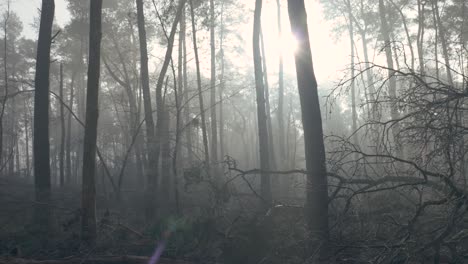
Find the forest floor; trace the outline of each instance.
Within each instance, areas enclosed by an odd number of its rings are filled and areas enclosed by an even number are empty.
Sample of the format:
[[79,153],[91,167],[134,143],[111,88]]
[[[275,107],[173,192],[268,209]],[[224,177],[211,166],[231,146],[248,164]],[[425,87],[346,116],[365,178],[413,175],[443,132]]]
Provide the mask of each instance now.
[[[114,212],[114,206],[101,196],[97,198],[99,239],[96,246],[90,249],[80,243],[79,234],[79,221],[80,191],[74,188],[53,188],[52,197],[54,233],[49,235],[46,243],[39,241],[33,231],[32,216],[34,205],[34,187],[32,183],[24,179],[12,178],[0,178],[0,229],[0,264],[9,263],[26,264],[95,263],[147,263],[157,244],[157,238],[148,232],[154,233],[158,231],[144,229],[138,230],[132,226],[139,226],[133,223],[127,223],[127,219],[134,220],[139,217],[124,219]],[[182,260],[174,261],[166,258],[157,263],[168,264],[180,264],[189,263]]]
[[[231,210],[215,220],[207,216],[204,210],[192,205],[188,206],[183,217],[169,216],[154,225],[148,225],[144,220],[144,211],[141,192],[126,193],[127,199],[118,203],[102,195],[97,196],[97,206],[98,240],[95,247],[89,248],[80,242],[80,189],[68,187],[53,187],[52,192],[53,221],[54,231],[45,242],[38,239],[33,231],[34,187],[31,180],[16,177],[0,178],[0,243],[0,263],[30,264],[93,263],[98,264],[131,263],[148,263],[149,258],[154,253],[162,234],[169,229],[176,229],[169,238],[159,264],[218,263],[232,264],[243,263],[256,263],[269,254],[281,263],[301,263],[298,256],[303,255],[301,247],[304,233],[301,222],[302,217],[290,212],[271,221],[270,217],[252,215],[242,210]],[[276,226],[275,235],[280,239],[270,239],[265,227]],[[280,251],[269,251],[270,247],[283,249]],[[247,201],[251,198],[242,196],[240,200]],[[283,262],[282,260],[293,258],[297,260]],[[283,225],[279,222],[289,222],[291,225]],[[256,202],[246,202],[252,206]],[[276,210],[271,215],[276,216]]]
[[[98,242],[91,248],[82,244],[80,237],[80,189],[66,187],[62,188],[54,187],[52,197],[54,231],[45,242],[39,240],[33,232],[32,215],[34,204],[34,188],[32,183],[22,178],[0,178],[0,264],[60,264],[64,263],[81,264],[111,264],[124,263],[131,264],[148,263],[167,229],[172,231],[165,244],[165,249],[158,264],[222,263],[229,264],[270,263],[275,264],[303,264],[308,257],[305,242],[306,231],[301,206],[278,206],[272,209],[266,214],[254,214],[248,207],[235,204],[235,198],[221,206],[227,209],[218,218],[208,217],[205,210],[191,208],[185,209],[183,217],[169,216],[152,225],[145,224],[141,193],[126,193],[127,199],[118,203],[102,195],[97,197]],[[372,201],[377,211],[364,213],[356,211],[337,222],[332,208],[331,215],[332,228],[332,244],[333,260],[323,263],[401,263],[399,262],[372,262],[367,260],[379,258],[383,260],[410,259],[404,255],[406,248],[399,249],[388,247],[395,230],[388,224],[389,212],[393,212],[393,218],[407,219],[403,213],[410,210],[403,207],[398,199],[390,199],[386,195],[382,198],[374,197]],[[239,200],[246,201],[252,210],[254,202],[243,195]],[[417,263],[434,263],[430,260]]]

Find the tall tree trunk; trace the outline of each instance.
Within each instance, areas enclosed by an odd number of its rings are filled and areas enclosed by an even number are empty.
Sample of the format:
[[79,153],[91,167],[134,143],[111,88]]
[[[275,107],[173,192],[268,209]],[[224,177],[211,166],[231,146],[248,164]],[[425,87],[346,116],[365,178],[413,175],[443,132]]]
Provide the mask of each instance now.
[[[172,172],[174,176],[174,193],[176,212],[179,216],[181,213],[179,194],[178,181],[181,170],[184,166],[184,162],[180,159],[181,155],[181,151],[182,147],[180,143],[181,141],[181,127],[182,123],[181,114],[182,114],[181,101],[185,89],[184,85],[183,74],[183,53],[185,33],[185,25],[182,24],[186,21],[182,21],[182,14],[181,19],[179,33],[178,61],[177,74],[177,85],[174,85],[174,95],[176,110],[176,117],[175,140],[175,144],[172,163]],[[181,12],[185,12],[185,9]]]
[[255,77],[256,91],[257,113],[259,147],[261,175],[261,195],[265,203],[265,207],[268,209],[272,202],[271,183],[270,175],[268,172],[270,168],[270,156],[267,121],[266,106],[263,74],[261,53],[260,46],[261,22],[262,0],[256,0],[255,5],[253,32],[253,53]]
[[[390,35],[390,31],[387,20],[386,14],[387,12],[383,0],[379,0],[379,11],[381,26],[380,24],[380,29],[384,42],[384,47],[387,63],[388,71],[388,91],[391,103],[390,110],[391,120],[397,120],[399,116],[396,102],[397,98],[396,89],[396,80],[394,76],[395,69],[393,61]],[[400,126],[398,122],[396,122],[392,129],[392,132],[395,144],[396,155],[401,158],[403,157],[403,151],[401,143],[399,139]]]
[[220,158],[224,161],[225,151],[224,127],[224,115],[223,111],[224,105],[223,95],[225,87],[225,81],[224,77],[225,71],[224,44],[224,2],[221,3],[220,36],[220,67],[221,65],[220,73],[220,77],[219,100],[219,136],[220,154]]
[[21,169],[20,158],[21,152],[20,154],[19,140],[16,140],[15,143],[15,172],[18,177],[21,177]]
[[[285,136],[284,111],[284,62],[283,53],[280,49],[279,58],[279,70],[278,75],[279,73],[278,90],[278,107],[277,111],[278,125],[279,133],[278,131],[279,147],[279,152],[280,168],[284,169],[286,158]],[[279,39],[283,38],[282,37],[281,6],[281,0],[276,0],[277,6],[277,15],[278,29]]]
[[435,1],[431,1],[431,5],[432,9],[434,33],[435,34],[434,41],[434,49],[435,65],[436,77],[439,81],[440,77],[439,66],[439,62],[438,57],[439,57],[438,53],[439,53],[438,49],[439,33],[437,25],[437,18],[435,5],[438,3]]
[[[10,3],[8,0],[7,5],[7,9],[3,27],[4,39],[3,61],[4,71],[4,96],[2,102],[0,113],[0,164],[2,167],[4,163],[3,150],[4,143],[3,132],[4,127],[3,122],[5,111],[7,101],[9,85],[8,78],[8,23],[10,15]],[[4,172],[0,170],[0,176]]]
[[407,40],[409,49],[410,49],[411,61],[411,69],[414,69],[415,65],[415,58],[414,51],[411,38],[410,33],[408,26],[407,20],[404,13],[403,14],[402,8],[398,7],[398,5],[392,0],[390,0],[390,3],[393,5],[400,15]]
[[[370,102],[366,102],[371,106],[367,108],[369,111],[368,118],[371,119],[371,123],[376,121],[380,119],[377,106],[376,99],[376,91],[374,83],[373,72],[370,66],[367,38],[366,35],[366,30],[360,29],[359,31],[361,38],[362,47],[365,61],[364,63],[366,70],[365,69],[366,75],[366,80],[367,84],[364,89],[369,91],[366,94]],[[373,137],[371,139],[374,144],[375,152],[377,155],[380,151],[380,143],[379,138],[378,127],[373,125],[369,128],[372,130],[371,136]],[[361,8],[361,15],[365,13]],[[374,159],[378,162],[379,158],[377,157]],[[367,28],[367,26],[364,27]]]
[[174,196],[171,195],[173,188],[171,180],[172,174],[171,166],[170,143],[169,126],[170,128],[170,118],[169,113],[166,109],[163,114],[163,118],[162,123],[163,130],[161,134],[161,177],[161,193],[160,198],[165,200],[165,212],[167,213],[171,212],[169,210],[173,205],[174,200],[173,199]]
[[148,60],[148,56],[146,35],[144,11],[143,8],[143,0],[136,0],[137,12],[137,20],[139,36],[140,52],[140,67],[141,81],[143,96],[144,110],[146,129],[146,133],[148,157],[148,163],[146,173],[147,178],[146,195],[146,205],[145,212],[147,220],[154,218],[156,212],[155,199],[156,199],[155,195],[157,187],[157,180],[158,156],[155,149],[155,143],[154,122],[153,118],[149,83]]
[[447,77],[447,79],[450,85],[454,85],[453,80],[451,69],[450,58],[450,56],[448,52],[448,48],[445,29],[440,17],[440,14],[438,6],[438,1],[433,0],[436,2],[434,4],[435,12],[438,28],[439,33],[440,41],[442,45],[442,50],[444,58]]
[[30,172],[30,165],[29,146],[29,118],[27,114],[25,112],[24,117],[24,122],[25,140],[25,154],[26,172],[25,177],[29,180],[31,175]]
[[82,205],[81,232],[82,240],[92,246],[95,245],[97,233],[96,224],[96,182],[95,178],[96,168],[96,153],[97,131],[99,107],[99,103],[98,99],[99,93],[100,65],[100,60],[101,38],[102,34],[101,30],[102,0],[90,0],[90,26],[88,72],[87,87],[86,110],[86,115],[83,152],[82,187]]
[[208,144],[208,139],[206,125],[205,112],[202,87],[201,80],[200,65],[198,51],[196,32],[195,24],[194,9],[193,5],[192,0],[188,0],[190,1],[191,25],[192,24],[193,47],[195,55],[196,70],[197,76],[197,83],[198,93],[200,112],[201,122],[200,126],[202,130],[202,136],[204,149],[205,165],[208,173],[210,170],[210,160]]
[[[157,121],[156,128],[157,131],[155,148],[156,160],[159,160],[159,157],[161,149],[161,144],[162,136],[166,128],[164,126],[169,124],[169,122],[165,122],[165,111],[163,95],[163,87],[165,83],[167,70],[172,59],[172,53],[174,45],[175,36],[177,29],[178,21],[179,23],[185,4],[186,0],[180,0],[176,15],[174,19],[168,39],[167,48],[164,61],[157,81],[156,90]],[[164,168],[170,172],[170,165]],[[158,168],[156,164],[156,173],[158,173]],[[164,156],[161,158],[165,159],[166,157]],[[163,188],[167,188],[164,185]]]
[[185,127],[184,125],[187,154],[187,164],[192,165],[192,157],[193,153],[192,142],[192,127],[190,124],[191,120],[190,119],[190,110],[189,89],[187,75],[187,52],[186,29],[186,22],[185,7],[184,7],[181,18],[180,35],[182,39],[183,47],[183,63],[182,67],[183,75],[183,95],[185,108],[184,106],[184,111]]
[[350,40],[351,66],[351,90],[352,124],[352,134],[353,134],[352,138],[354,146],[358,146],[357,125],[357,116],[356,103],[355,70],[355,54],[354,31],[354,26],[353,22],[351,2],[348,0],[347,3],[348,7],[349,23],[348,27]]
[[50,62],[51,36],[55,7],[54,0],[43,0],[42,3],[37,53],[35,83],[34,110],[34,136],[33,141],[34,163],[35,191],[35,221],[44,232],[43,236],[50,230],[51,220],[51,212],[52,210],[50,206],[51,188],[50,161],[49,128],[49,84]]
[[63,187],[65,183],[64,159],[65,153],[65,132],[66,134],[65,126],[64,107],[63,103],[65,102],[63,95],[63,65],[64,64],[60,63],[60,79],[59,96],[61,101],[60,104],[60,117],[61,129],[60,148],[59,159],[60,181],[60,186]]
[[[9,174],[11,177],[15,175],[15,150],[17,143],[18,139],[17,134],[17,127],[16,114],[17,112],[15,99],[14,97],[10,99],[9,109],[10,129],[9,151],[8,157],[9,169]],[[14,72],[12,72],[12,76],[14,76]]]
[[419,71],[421,75],[424,75],[425,70],[424,67],[424,54],[423,45],[424,41],[425,23],[425,3],[420,0],[417,1],[418,9],[418,28],[417,41],[418,55],[419,67]]
[[309,236],[313,246],[321,246],[327,243],[329,237],[328,220],[328,189],[325,154],[320,106],[317,81],[315,77],[310,46],[309,33],[307,22],[307,16],[304,3],[304,0],[288,0],[288,9],[292,31],[298,40],[299,44],[299,48],[295,55],[295,61],[302,116],[307,175],[306,204],[306,219],[310,233]]
[[[216,103],[216,56],[215,27],[214,0],[210,0],[210,47],[211,67],[210,90],[210,104],[211,120],[211,157],[214,167],[217,168],[218,154],[218,135],[217,126]],[[214,172],[218,173],[216,170]]]
[[264,79],[265,101],[267,124],[268,133],[268,137],[270,164],[270,168],[274,170],[276,169],[276,158],[273,141],[273,132],[271,116],[270,103],[268,73],[266,58],[265,47],[263,35],[263,30],[261,26],[260,33],[260,37],[262,61],[263,73]]
[[[71,128],[72,115],[71,112],[73,111],[74,93],[74,85],[75,73],[73,73],[71,78],[70,87],[70,94],[68,106],[70,110],[70,113],[68,114],[67,121],[67,127],[66,132],[67,130],[66,147],[66,172],[67,178],[68,183],[72,183],[72,179],[76,179],[72,175],[72,166],[71,157],[72,153],[71,146],[71,139],[72,135]],[[73,183],[77,183],[75,182],[73,181]]]

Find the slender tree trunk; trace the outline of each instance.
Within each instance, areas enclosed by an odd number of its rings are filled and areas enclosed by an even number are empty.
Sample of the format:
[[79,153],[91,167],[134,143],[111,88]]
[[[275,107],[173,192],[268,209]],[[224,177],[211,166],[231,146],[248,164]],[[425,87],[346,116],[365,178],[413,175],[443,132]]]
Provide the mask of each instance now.
[[276,169],[276,158],[273,141],[273,132],[271,116],[270,101],[269,97],[270,97],[269,89],[268,72],[266,60],[266,55],[264,45],[263,30],[261,26],[260,33],[260,40],[262,59],[263,74],[264,78],[265,101],[267,123],[269,146],[270,168],[274,170]]
[[269,138],[267,122],[266,105],[264,83],[264,78],[263,74],[265,74],[262,68],[262,62],[260,44],[261,26],[261,22],[262,0],[256,0],[255,4],[253,34],[253,52],[255,76],[256,91],[257,113],[259,147],[261,175],[261,195],[264,200],[266,209],[270,207],[272,202],[271,183],[270,175],[268,172],[270,169],[270,161]]
[[[4,143],[3,132],[3,122],[5,111],[7,101],[9,85],[8,78],[8,23],[10,15],[10,3],[8,0],[7,5],[7,9],[3,27],[4,33],[4,44],[3,42],[4,48],[3,60],[4,72],[4,91],[5,89],[4,96],[2,102],[0,114],[0,165],[4,165],[3,148]],[[3,173],[3,171],[0,171],[0,177]]]
[[202,87],[201,80],[200,65],[198,52],[196,32],[195,24],[194,9],[193,5],[192,0],[188,0],[190,1],[190,8],[192,28],[193,44],[194,51],[195,55],[196,70],[197,76],[197,83],[198,93],[200,112],[201,122],[200,126],[202,130],[202,136],[204,149],[205,165],[208,173],[210,170],[210,160],[208,144],[208,139],[206,126],[205,111],[204,104]]
[[454,85],[453,80],[450,61],[450,56],[448,52],[448,48],[445,29],[443,24],[441,20],[438,5],[438,1],[434,0],[432,1],[435,1],[434,5],[436,18],[437,22],[440,40],[440,41],[442,45],[442,50],[444,58],[447,77],[447,79],[450,85]]
[[44,239],[51,228],[51,216],[52,210],[50,206],[51,188],[50,161],[49,128],[49,84],[50,62],[51,37],[55,6],[54,0],[43,0],[42,3],[37,53],[35,83],[34,110],[34,136],[33,141],[34,163],[35,191],[35,221],[43,231]]
[[390,3],[393,5],[400,15],[404,29],[410,51],[411,59],[411,69],[414,69],[415,59],[414,51],[411,38],[410,33],[408,26],[407,20],[401,8],[398,7],[393,0],[390,0]]
[[418,9],[418,28],[417,41],[418,55],[419,67],[419,71],[421,75],[424,75],[425,70],[424,67],[424,54],[423,45],[424,41],[425,23],[425,3],[420,0],[417,1]]
[[[185,29],[182,27],[185,27],[182,14],[181,19],[179,26],[178,47],[177,77],[177,89],[174,89],[174,97],[176,105],[176,128],[175,135],[176,133],[175,144],[175,153],[173,156],[174,162],[176,167],[173,169],[174,177],[178,177],[179,174],[177,168],[179,166],[184,168],[184,164],[180,158],[182,145],[180,143],[180,137],[181,133],[182,121],[180,117],[182,109],[181,104],[181,100],[185,89],[183,79],[183,52]],[[182,12],[184,13],[185,7]]]
[[214,8],[214,0],[210,0],[210,47],[211,67],[210,90],[210,98],[211,106],[210,104],[211,120],[211,158],[214,165],[215,171],[216,174],[219,173],[215,170],[218,168],[217,164],[218,158],[218,135],[217,126],[216,103],[216,52],[215,29],[216,23],[215,19]]
[[348,26],[350,40],[351,66],[351,90],[352,124],[352,131],[353,135],[352,138],[354,146],[358,146],[357,125],[357,116],[356,103],[355,70],[355,54],[354,31],[354,26],[353,22],[351,2],[348,0],[347,3],[348,7],[349,23],[349,28]]
[[171,180],[172,175],[171,170],[170,138],[169,132],[170,122],[170,118],[169,113],[166,109],[164,112],[162,123],[163,130],[161,134],[161,193],[160,197],[166,201],[164,206],[166,213],[170,213],[169,209],[173,206],[174,199],[171,195],[173,188]]
[[97,131],[99,107],[99,103],[98,99],[99,93],[100,65],[100,60],[101,38],[102,34],[101,30],[102,0],[90,0],[90,28],[88,70],[86,108],[86,120],[85,124],[83,160],[82,181],[82,205],[81,232],[82,240],[91,246],[95,246],[97,234],[96,219],[96,182],[95,178],[96,170],[96,151]]
[[73,111],[74,93],[74,85],[75,73],[73,73],[71,78],[70,87],[70,91],[69,102],[68,106],[70,109],[70,113],[68,114],[67,121],[67,127],[66,132],[67,130],[66,147],[66,168],[67,182],[69,183],[73,182],[71,180],[76,178],[72,176],[72,166],[71,157],[72,153],[71,146],[71,139],[72,135],[71,126],[72,116],[71,112]]
[[[177,74],[177,85],[174,85],[174,95],[176,110],[176,119],[175,140],[175,144],[172,163],[172,172],[174,176],[174,194],[176,210],[177,215],[181,215],[178,181],[181,170],[179,168],[184,168],[184,162],[180,159],[182,146],[181,145],[181,128],[182,124],[181,115],[182,114],[181,101],[185,89],[184,85],[183,76],[183,53],[185,33],[185,29],[183,23],[186,23],[182,20],[183,14],[181,18],[179,33],[178,61]],[[185,9],[181,12],[185,12]]]
[[185,128],[184,126],[187,154],[187,162],[191,167],[192,163],[193,148],[192,145],[192,127],[190,124],[191,120],[190,119],[190,108],[189,93],[189,89],[187,75],[187,52],[186,29],[186,22],[185,7],[184,7],[181,18],[180,35],[182,39],[183,47],[183,63],[182,67],[183,75],[183,95],[185,107],[184,106],[184,110]]
[[[307,175],[306,204],[306,219],[310,233],[309,236],[313,246],[325,248],[329,237],[328,220],[328,186],[326,168],[325,150],[323,138],[322,122],[319,102],[317,81],[315,77],[310,46],[309,33],[307,22],[307,16],[304,3],[304,0],[288,0],[288,10],[292,30],[299,42],[299,48],[295,55],[295,59],[298,87],[300,99],[304,134],[304,141]],[[321,254],[327,250],[322,250]]]
[[20,155],[21,154],[20,152],[19,143],[17,139],[15,142],[15,172],[18,177],[21,177],[21,172]]
[[221,4],[221,10],[220,33],[220,67],[221,65],[220,74],[220,78],[219,101],[219,136],[220,154],[220,158],[224,161],[225,154],[225,150],[224,127],[224,115],[223,111],[224,105],[223,95],[225,87],[225,81],[224,76],[225,72],[224,49],[224,1]]
[[[380,28],[382,36],[383,36],[385,53],[387,61],[388,71],[388,84],[389,82],[388,91],[391,103],[390,115],[392,120],[397,120],[399,116],[396,102],[397,98],[396,89],[396,80],[394,76],[394,65],[393,61],[391,43],[390,36],[390,32],[386,16],[386,9],[383,0],[379,0],[379,10],[381,26]],[[400,127],[398,121],[392,128],[392,132],[395,144],[396,155],[401,158],[403,157],[403,151],[401,143],[399,138]]]
[[148,159],[148,163],[146,173],[147,177],[146,196],[146,205],[145,212],[147,220],[151,220],[155,216],[156,212],[155,195],[157,187],[157,182],[158,156],[155,149],[155,143],[154,122],[153,118],[149,83],[148,60],[148,56],[146,35],[144,11],[143,6],[143,0],[136,0],[137,12],[137,19],[139,35],[140,51],[140,69],[142,90],[143,94],[144,110],[146,128],[146,132]]
[[[17,126],[16,115],[17,111],[16,106],[16,100],[13,96],[10,101],[9,108],[9,112],[11,132],[9,143],[9,155],[8,159],[9,163],[9,174],[11,177],[15,175],[15,150],[17,143],[18,139],[17,130],[18,132]],[[14,75],[14,71],[12,75],[13,77]]]
[[[284,64],[283,62],[284,60],[282,51],[280,51],[279,56],[279,70],[278,93],[278,107],[277,111],[278,125],[279,132],[278,134],[279,144],[278,142],[279,148],[279,152],[280,168],[284,169],[285,161],[287,160],[286,157],[285,136],[284,111]],[[281,6],[281,0],[276,0],[277,6],[277,15],[278,29],[279,39],[283,38],[282,37]]]
[[[156,90],[157,121],[156,128],[157,131],[155,148],[156,160],[159,160],[159,156],[161,151],[161,146],[165,142],[161,142],[165,129],[166,131],[165,125],[169,125],[169,122],[165,122],[165,117],[166,117],[164,104],[163,93],[163,87],[165,83],[167,70],[172,59],[172,53],[174,45],[175,36],[177,29],[178,21],[179,23],[185,4],[186,0],[180,0],[176,15],[173,22],[170,33],[168,37],[168,41],[167,48],[164,61],[157,81]],[[165,162],[166,167],[162,168],[170,172],[170,162],[168,166]],[[168,157],[162,156],[163,161]],[[156,164],[156,173],[158,173],[158,168]],[[167,152],[163,154],[170,155]],[[165,185],[161,187],[166,188]]]
[[363,48],[364,60],[365,60],[366,74],[367,85],[369,89],[369,95],[371,102],[371,106],[372,118],[376,119],[376,98],[375,100],[376,91],[374,83],[373,73],[371,68],[370,67],[370,61],[368,49],[368,44],[366,35],[365,31],[361,31],[360,34],[361,36],[361,40]]
[[31,175],[30,172],[31,172],[30,167],[29,145],[29,118],[27,114],[25,113],[24,117],[25,143],[25,157],[26,169],[26,173],[25,177],[29,180]]
[[439,33],[437,25],[437,18],[435,5],[438,3],[435,1],[431,1],[432,8],[433,22],[434,31],[435,35],[434,40],[434,49],[435,65],[436,77],[439,81],[440,77],[439,66],[439,62],[438,57],[439,57],[438,53],[439,53],[438,49]]
[[64,166],[65,146],[65,132],[66,134],[65,126],[64,107],[63,103],[65,102],[63,95],[63,65],[64,64],[60,63],[60,79],[59,96],[62,101],[60,104],[60,117],[61,129],[60,148],[59,159],[60,181],[60,186],[63,187],[65,183],[65,174],[64,176],[65,170]]

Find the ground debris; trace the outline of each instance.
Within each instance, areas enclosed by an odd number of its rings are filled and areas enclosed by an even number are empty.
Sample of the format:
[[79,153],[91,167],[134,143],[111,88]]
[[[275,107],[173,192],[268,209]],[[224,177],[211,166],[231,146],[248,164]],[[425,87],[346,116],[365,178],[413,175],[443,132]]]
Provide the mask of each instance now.
[[[145,264],[149,263],[149,257],[139,256],[130,256],[106,256],[84,257],[74,257],[62,259],[52,260],[35,260],[19,258],[7,257],[0,257],[0,264]],[[191,264],[193,263],[181,260],[175,260],[163,258],[159,260],[158,264]]]

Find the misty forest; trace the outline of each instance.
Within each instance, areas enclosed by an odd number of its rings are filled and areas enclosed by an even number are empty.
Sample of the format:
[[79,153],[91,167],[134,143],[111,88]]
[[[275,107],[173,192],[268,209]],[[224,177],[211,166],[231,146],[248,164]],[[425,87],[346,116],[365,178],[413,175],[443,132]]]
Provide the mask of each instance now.
[[468,0],[43,0],[0,0],[0,264],[171,264],[428,263],[468,263],[468,134],[468,69]]

